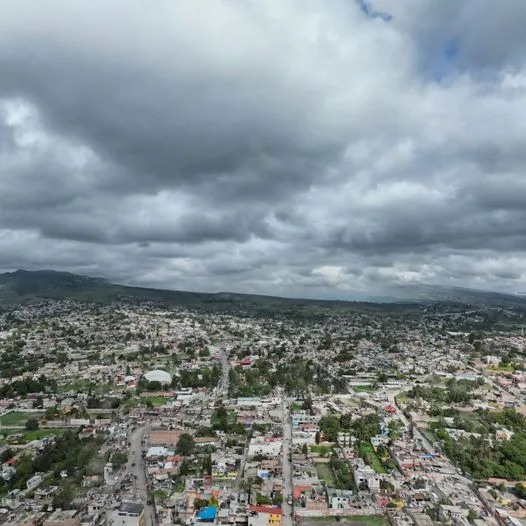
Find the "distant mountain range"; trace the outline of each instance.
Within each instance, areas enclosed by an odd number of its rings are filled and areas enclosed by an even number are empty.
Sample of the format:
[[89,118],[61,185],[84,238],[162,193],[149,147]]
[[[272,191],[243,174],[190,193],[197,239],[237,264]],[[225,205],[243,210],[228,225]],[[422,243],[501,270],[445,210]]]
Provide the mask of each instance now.
[[[268,296],[222,292],[218,293],[201,293],[126,286],[114,284],[104,279],[50,270],[29,271],[19,270],[13,272],[0,274],[0,308],[43,300],[62,299],[108,303],[116,301],[153,302],[169,306],[200,306],[215,310],[225,309],[231,307],[294,312],[296,309],[313,311],[339,310],[359,305],[372,307],[373,302],[380,309],[382,304],[372,297],[370,302],[356,302],[284,298]],[[526,308],[526,296],[514,295],[460,288],[419,286],[403,286],[391,288],[388,295],[381,299],[387,304],[397,304],[402,308],[417,304],[452,303],[476,306],[513,306]]]
[[394,298],[423,302],[447,302],[469,304],[477,305],[481,304],[488,305],[519,305],[526,306],[526,295],[514,294],[510,294],[459,287],[446,287],[431,285],[407,285],[392,288],[392,294]]

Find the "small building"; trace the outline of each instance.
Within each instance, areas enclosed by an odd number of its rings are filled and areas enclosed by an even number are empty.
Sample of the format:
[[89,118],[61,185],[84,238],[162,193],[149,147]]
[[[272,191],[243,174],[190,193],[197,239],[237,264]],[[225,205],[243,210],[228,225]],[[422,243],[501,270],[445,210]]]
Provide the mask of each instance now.
[[79,519],[74,516],[79,512],[76,510],[67,510],[57,509],[43,522],[43,526],[78,526],[80,523]]
[[248,526],[281,526],[283,513],[281,508],[270,506],[250,506],[249,509]]
[[119,508],[110,512],[108,524],[110,526],[144,526],[144,507],[142,503],[128,502],[122,502]]
[[214,506],[206,506],[197,513],[197,519],[201,522],[214,522],[216,518],[217,512],[217,508]]

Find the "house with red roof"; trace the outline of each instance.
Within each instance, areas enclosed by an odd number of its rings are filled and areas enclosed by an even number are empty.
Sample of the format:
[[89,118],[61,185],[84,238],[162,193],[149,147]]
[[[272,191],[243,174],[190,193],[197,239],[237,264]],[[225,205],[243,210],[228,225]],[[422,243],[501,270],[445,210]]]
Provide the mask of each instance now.
[[268,506],[259,505],[261,506],[249,506],[248,526],[281,526],[283,512],[280,507]]

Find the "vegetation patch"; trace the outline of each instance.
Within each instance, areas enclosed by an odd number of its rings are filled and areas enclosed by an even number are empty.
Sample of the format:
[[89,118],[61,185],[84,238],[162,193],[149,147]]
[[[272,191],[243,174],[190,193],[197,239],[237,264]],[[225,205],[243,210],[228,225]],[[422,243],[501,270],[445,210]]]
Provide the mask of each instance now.
[[372,444],[362,443],[360,445],[360,454],[367,464],[369,464],[376,472],[381,474],[386,473],[386,471],[377,455],[376,454]]
[[375,387],[371,385],[355,385],[351,388],[356,392],[358,392],[371,393],[375,391]]
[[0,426],[11,426],[24,425],[27,420],[32,417],[41,417],[41,414],[34,413],[20,412],[15,411],[6,414],[0,417]]
[[383,516],[379,515],[352,515],[350,516],[346,516],[334,517],[330,516],[316,517],[310,517],[309,520],[312,520],[328,522],[340,522],[347,526],[373,525],[376,526],[387,526],[391,523]]
[[14,435],[21,435],[20,440],[16,443],[24,444],[31,441],[35,440],[39,440],[46,437],[51,436],[59,436],[64,434],[67,430],[66,428],[50,428],[48,429],[40,429],[29,431],[18,429],[3,429],[2,432],[4,434],[4,438],[0,439],[0,444],[4,444],[7,443],[7,436]]
[[160,406],[166,404],[169,399],[165,397],[157,397],[154,396],[150,397],[143,397],[140,399],[142,403],[149,405],[150,404],[154,406]]
[[319,478],[325,482],[327,486],[334,487],[336,482],[336,480],[332,469],[329,464],[325,464],[317,463],[316,466],[317,473]]

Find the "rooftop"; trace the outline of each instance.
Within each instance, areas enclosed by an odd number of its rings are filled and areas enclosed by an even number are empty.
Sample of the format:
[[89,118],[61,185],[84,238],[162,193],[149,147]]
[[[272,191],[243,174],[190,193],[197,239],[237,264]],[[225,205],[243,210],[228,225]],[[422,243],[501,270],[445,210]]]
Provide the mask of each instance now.
[[144,505],[140,503],[128,502],[122,502],[122,503],[119,509],[122,512],[139,515],[143,510]]

